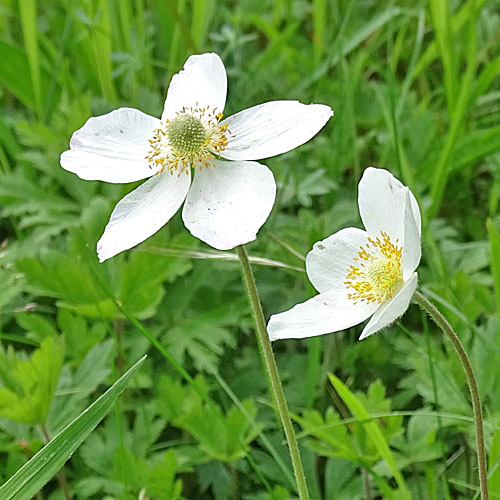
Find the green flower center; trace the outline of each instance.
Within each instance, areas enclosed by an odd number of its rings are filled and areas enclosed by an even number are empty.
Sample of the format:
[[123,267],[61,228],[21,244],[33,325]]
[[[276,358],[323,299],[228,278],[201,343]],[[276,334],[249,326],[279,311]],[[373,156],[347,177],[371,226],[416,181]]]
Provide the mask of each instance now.
[[168,128],[168,139],[170,144],[175,151],[180,154],[192,154],[201,151],[207,140],[207,131],[201,120],[194,116],[189,114],[181,114],[171,121]]
[[361,246],[353,264],[349,266],[344,284],[349,291],[347,295],[355,304],[359,302],[380,304],[386,300],[391,299],[398,285],[402,280],[402,247],[398,246],[398,240],[393,243],[387,233],[381,232],[379,237],[368,237],[365,245]]
[[377,258],[370,262],[366,271],[366,275],[373,285],[382,289],[392,289],[396,283],[400,274],[400,264],[398,260],[394,258]]
[[150,167],[157,175],[167,169],[172,175],[175,171],[179,175],[184,172],[188,174],[191,167],[197,167],[201,168],[215,166],[214,161],[227,146],[229,130],[227,124],[221,125],[219,123],[223,115],[208,107],[182,108],[173,119],[168,119],[164,122],[160,122],[160,126],[154,130],[153,137],[149,139],[150,149],[146,157]]

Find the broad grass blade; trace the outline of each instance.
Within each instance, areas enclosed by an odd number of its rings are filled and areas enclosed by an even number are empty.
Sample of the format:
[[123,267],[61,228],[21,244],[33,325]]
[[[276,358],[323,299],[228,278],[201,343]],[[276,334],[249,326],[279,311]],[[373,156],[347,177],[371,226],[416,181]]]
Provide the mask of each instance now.
[[0,489],[0,499],[5,500],[29,500],[54,476],[80,445],[111,409],[115,401],[127,386],[130,380],[145,360],[145,355],[121,377],[118,381],[62,431],[9,479]]

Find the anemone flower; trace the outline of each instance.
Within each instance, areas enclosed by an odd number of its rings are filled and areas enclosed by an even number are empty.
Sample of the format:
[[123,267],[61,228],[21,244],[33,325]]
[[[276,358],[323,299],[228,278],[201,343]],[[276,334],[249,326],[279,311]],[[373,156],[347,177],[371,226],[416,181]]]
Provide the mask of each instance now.
[[216,53],[191,56],[180,72],[173,77],[169,87],[161,119],[147,115],[136,109],[121,108],[102,116],[90,118],[72,137],[69,150],[61,154],[61,167],[86,180],[99,180],[114,183],[125,183],[150,178],[122,199],[116,206],[97,246],[98,257],[101,262],[140,243],[155,233],[170,220],[184,202],[182,217],[185,225],[194,236],[218,249],[225,250],[255,240],[257,232],[267,219],[275,201],[276,187],[273,175],[267,167],[253,160],[274,156],[290,150],[308,141],[323,127],[333,113],[329,106],[315,104],[305,105],[295,101],[274,101],[255,106],[224,119],[222,114],[226,99],[227,79],[224,65]]
[[370,336],[393,322],[406,311],[417,285],[417,268],[421,255],[420,234],[421,220],[418,205],[411,191],[384,169],[366,168],[359,185],[358,204],[361,217],[366,230],[355,228],[346,228],[315,244],[306,259],[306,268],[309,279],[320,294],[305,302],[297,305],[288,311],[272,316],[268,325],[269,339],[302,338],[324,334],[346,329],[358,324],[371,317],[361,333],[360,340]]

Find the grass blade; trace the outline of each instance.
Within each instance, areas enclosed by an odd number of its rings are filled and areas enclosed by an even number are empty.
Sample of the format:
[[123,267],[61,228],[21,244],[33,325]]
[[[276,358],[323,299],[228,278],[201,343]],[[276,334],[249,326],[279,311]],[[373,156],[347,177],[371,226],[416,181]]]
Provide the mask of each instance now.
[[497,312],[500,322],[500,234],[494,225],[491,219],[488,219],[487,224],[488,231],[490,240],[491,250],[491,259],[490,264],[492,273],[494,280],[494,289],[496,298],[497,308]]
[[194,45],[199,48],[203,46],[205,41],[207,28],[210,24],[213,11],[212,1],[208,0],[194,0],[192,10],[191,31],[191,35]]
[[24,75],[29,74],[29,64],[25,53],[21,50],[1,40],[0,41],[0,84],[10,91],[18,99],[26,106],[35,110],[35,99],[31,83],[26,78],[19,78],[19,75]]
[[[91,45],[95,60],[99,81],[103,96],[108,102],[112,103],[116,101],[116,91],[112,75],[112,39],[109,10],[107,2],[101,0],[97,5],[96,21],[90,28],[90,34]],[[93,17],[92,8],[90,4],[86,8],[86,14],[91,18]]]
[[[321,78],[328,74],[341,60],[361,45],[385,25],[395,18],[401,15],[401,9],[395,6],[391,6],[374,16],[351,36],[345,40],[343,37],[343,28],[340,29],[336,41],[332,46],[323,63],[314,71],[310,77],[304,78],[294,91],[296,94],[300,94]],[[344,23],[348,22],[349,13],[345,15]]]
[[315,67],[319,66],[323,56],[325,44],[324,43],[324,36],[326,24],[326,0],[314,0],[313,17],[313,24],[314,30],[313,34],[314,50],[314,61]]
[[39,51],[37,36],[38,31],[36,24],[36,0],[26,0],[19,2],[19,8],[24,40],[25,48],[29,64],[31,80],[35,101],[36,108],[39,119],[42,115],[41,79]]
[[470,90],[471,90],[476,72],[477,60],[477,40],[475,22],[475,17],[469,23],[467,27],[467,35],[468,41],[466,55],[466,68],[461,80],[461,85],[457,96],[449,109],[450,111],[450,128],[437,164],[431,191],[432,204],[428,213],[428,220],[433,219],[438,213],[443,197],[449,173],[449,167],[455,148],[456,143],[462,130],[463,120],[469,105]]
[[448,108],[448,113],[451,119],[457,95],[457,65],[453,35],[451,27],[451,16],[450,7],[447,0],[430,0],[430,7],[438,50],[442,61],[444,72],[444,79]]
[[7,481],[0,489],[0,499],[5,500],[29,500],[53,477],[85,439],[94,429],[110,410],[117,398],[127,386],[130,380],[145,360],[145,355],[121,377],[112,387],[81,414]]
[[[463,4],[457,14],[453,18],[451,22],[452,26],[452,31],[454,35],[461,29],[465,22],[469,20],[473,12],[481,10],[486,1],[487,0],[470,0]],[[438,57],[438,49],[434,40],[427,48],[421,57],[414,71],[414,77],[418,76],[423,71],[432,64],[434,60]]]

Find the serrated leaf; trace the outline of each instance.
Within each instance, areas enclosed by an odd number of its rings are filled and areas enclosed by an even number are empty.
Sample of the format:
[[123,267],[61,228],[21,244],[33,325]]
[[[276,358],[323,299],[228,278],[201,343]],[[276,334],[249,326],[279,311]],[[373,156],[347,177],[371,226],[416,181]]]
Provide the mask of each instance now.
[[96,345],[87,353],[87,355],[73,374],[68,366],[64,371],[47,420],[47,426],[52,434],[68,424],[84,406],[88,397],[99,385],[105,381],[110,372],[109,364],[113,342],[111,339]]
[[316,437],[318,441],[309,440],[307,444],[319,454],[324,456],[344,458],[351,461],[358,462],[360,458],[354,446],[346,426],[332,408],[328,408],[324,418],[317,410],[311,410],[305,411],[302,417],[296,417],[296,419],[309,435]]
[[127,262],[123,267],[118,294],[125,308],[130,311],[139,319],[143,319],[148,318],[154,315],[161,300],[164,294],[164,290],[162,283],[168,278],[170,270],[168,265],[171,258],[161,255],[157,255],[140,252],[135,252],[130,255]]
[[124,390],[133,376],[145,360],[144,356],[131,368],[104,394],[81,414],[26,464],[0,488],[0,499],[5,500],[30,500],[57,472],[109,411],[112,407],[116,399]]
[[[186,387],[164,376],[161,380],[159,387],[160,400],[158,402],[159,411],[169,419],[173,425],[189,432],[200,444],[200,448],[210,457],[217,460],[228,462],[233,462],[245,456],[248,450],[246,446],[257,436],[259,431],[236,406],[232,406],[225,414],[218,406],[205,404],[198,393],[190,386]],[[250,400],[246,400],[241,403],[247,413],[253,421],[257,413],[254,403]],[[197,377],[195,382],[202,391],[206,391],[204,379]]]
[[177,500],[180,496],[182,489],[182,481],[175,478],[177,470],[177,461],[175,453],[172,449],[165,453],[163,462],[146,471],[146,493],[160,500]]
[[52,324],[48,321],[43,316],[29,312],[24,312],[16,315],[16,321],[23,329],[27,331],[27,335],[32,339],[40,343],[46,338],[51,336],[56,337],[58,333]]
[[33,354],[30,361],[17,361],[11,368],[12,376],[16,383],[18,388],[15,392],[5,387],[0,387],[0,414],[22,423],[33,424],[41,424],[45,422],[57,384],[63,361],[63,346],[60,338],[48,337],[42,343],[40,347]]
[[184,358],[187,353],[192,359],[197,369],[201,371],[214,372],[217,368],[219,357],[224,353],[224,346],[231,347],[235,345],[235,339],[229,330],[212,322],[207,322],[202,315],[201,317],[186,320],[177,326],[169,330],[165,338],[169,350],[182,365]]
[[95,304],[101,301],[109,300],[95,283],[91,275],[79,259],[51,250],[46,250],[41,253],[40,260],[29,258],[21,259],[15,263],[19,270],[25,274],[27,280],[32,286],[34,292],[52,297],[59,298],[74,304]]
[[411,498],[410,493],[406,485],[403,477],[396,465],[394,458],[387,441],[377,422],[372,420],[370,414],[366,409],[358,398],[349,390],[345,384],[333,374],[329,374],[329,379],[341,398],[353,414],[359,419],[363,421],[363,425],[366,431],[367,435],[389,467],[400,489],[403,498]]
[[17,296],[21,293],[21,284],[12,269],[6,269],[0,268],[0,310],[5,311],[5,307]]

